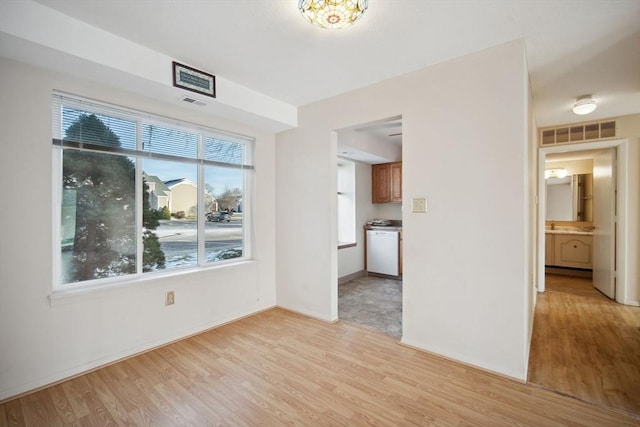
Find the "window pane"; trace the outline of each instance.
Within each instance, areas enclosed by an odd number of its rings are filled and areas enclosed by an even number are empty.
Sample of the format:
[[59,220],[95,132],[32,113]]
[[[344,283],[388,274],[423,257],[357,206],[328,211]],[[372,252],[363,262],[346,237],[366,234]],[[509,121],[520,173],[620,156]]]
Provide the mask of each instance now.
[[236,165],[241,165],[245,162],[244,155],[244,145],[236,142],[232,142],[214,138],[212,137],[204,137],[204,160],[221,162]]
[[239,169],[205,166],[205,207],[206,211],[205,236],[205,252],[206,262],[211,262],[243,256],[243,171]]
[[61,216],[61,261],[62,283],[67,283],[136,273],[135,187],[135,163],[127,157],[106,154],[74,151],[69,150],[63,152],[63,170],[62,185],[63,191]]
[[352,243],[356,242],[356,209],[355,190],[356,186],[355,169],[355,162],[340,158],[337,166],[338,214],[338,241],[341,243]]
[[64,131],[64,140],[69,141],[88,144],[94,144],[109,147],[119,147],[127,149],[136,149],[136,122],[132,121],[84,111],[68,107],[64,107],[62,113],[62,124]]
[[[143,212],[144,233],[143,238],[145,245],[144,250],[145,254],[144,271],[152,271],[164,268],[169,269],[188,266],[194,266],[198,264],[197,249],[197,166],[178,162],[143,159],[143,174],[147,192],[145,204],[148,204],[147,221]],[[159,262],[164,256],[164,263]]]
[[[248,138],[194,127],[161,118],[154,118],[131,111],[83,100],[54,95],[52,129],[55,160],[62,158],[62,174],[56,170],[56,181],[61,184],[57,198],[60,202],[59,254],[61,261],[61,283],[65,284],[184,267],[195,267],[203,264],[246,256],[243,226],[245,179],[252,180],[252,144]],[[204,188],[198,188],[198,179],[204,177]]]
[[174,129],[162,127],[161,126],[144,123],[142,127],[142,138],[143,150],[148,152],[189,158],[194,159],[197,157],[197,143],[198,139],[196,134]]

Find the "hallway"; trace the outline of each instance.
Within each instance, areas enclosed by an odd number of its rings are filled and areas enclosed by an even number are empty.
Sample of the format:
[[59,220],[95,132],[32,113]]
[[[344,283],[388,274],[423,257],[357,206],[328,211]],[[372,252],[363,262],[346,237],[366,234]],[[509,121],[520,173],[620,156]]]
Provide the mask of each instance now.
[[640,416],[640,308],[621,305],[610,300],[594,289],[590,279],[547,274],[546,279],[546,292],[538,295],[529,362],[528,382],[586,401],[631,413]]

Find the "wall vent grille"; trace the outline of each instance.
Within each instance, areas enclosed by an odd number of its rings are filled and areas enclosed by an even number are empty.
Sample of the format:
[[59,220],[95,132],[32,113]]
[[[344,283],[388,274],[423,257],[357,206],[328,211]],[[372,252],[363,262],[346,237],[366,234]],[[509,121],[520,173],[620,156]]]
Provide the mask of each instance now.
[[616,121],[612,120],[606,121],[572,125],[553,128],[549,128],[541,130],[540,141],[540,146],[546,146],[558,144],[572,143],[576,143],[595,140],[615,137],[617,126]]
[[208,105],[206,103],[190,97],[186,96],[185,96],[181,98],[182,101],[199,106],[204,106]]

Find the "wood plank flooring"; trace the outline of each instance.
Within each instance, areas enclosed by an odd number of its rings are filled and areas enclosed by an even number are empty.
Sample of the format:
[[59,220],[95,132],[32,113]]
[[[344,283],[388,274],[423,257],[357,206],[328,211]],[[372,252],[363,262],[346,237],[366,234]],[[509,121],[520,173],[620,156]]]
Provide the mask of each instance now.
[[0,405],[0,425],[52,426],[73,425],[99,426],[114,425],[200,426],[213,425],[244,426],[268,425],[322,426],[327,425],[359,426],[364,425],[397,426],[453,425],[490,426],[561,426],[565,425],[608,426],[640,425],[640,419],[452,362],[398,344],[395,338],[345,322],[330,324],[278,309],[272,309],[33,393]]
[[621,305],[609,300],[594,288],[590,279],[553,275],[546,275],[546,292],[538,295],[529,363],[529,382],[594,403],[626,411],[640,416],[640,308]]

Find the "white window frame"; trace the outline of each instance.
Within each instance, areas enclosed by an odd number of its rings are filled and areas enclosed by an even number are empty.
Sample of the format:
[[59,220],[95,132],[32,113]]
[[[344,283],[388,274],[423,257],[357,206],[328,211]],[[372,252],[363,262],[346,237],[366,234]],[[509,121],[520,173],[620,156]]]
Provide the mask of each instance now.
[[339,245],[354,245],[356,242],[356,165],[355,161],[346,158],[338,157],[337,166],[337,195],[338,199],[337,203],[338,219],[338,241]]
[[[172,158],[166,160],[179,163],[196,164],[198,193],[197,240],[198,263],[194,266],[177,267],[167,270],[158,270],[150,272],[142,272],[143,235],[142,231],[143,197],[141,185],[143,170],[139,165],[140,160],[146,158],[161,158],[153,155],[122,155],[135,158],[136,240],[136,273],[124,275],[62,284],[61,246],[61,225],[63,163],[63,152],[70,149],[52,143],[52,193],[53,267],[52,290],[54,295],[72,291],[109,287],[144,280],[194,272],[200,270],[239,264],[252,259],[253,192],[255,179],[253,162],[255,138],[183,121],[104,103],[58,92],[54,92],[52,105],[53,119],[52,139],[61,141],[64,137],[62,126],[62,105],[93,113],[129,120],[135,120],[137,124],[136,139],[137,150],[142,150],[142,127],[143,123],[192,132],[198,135],[197,159],[186,159]],[[203,212],[205,186],[204,178],[206,166],[237,168],[243,170],[242,256],[237,258],[207,262],[205,250],[205,218]],[[204,137],[210,137],[244,145],[244,159],[241,165],[204,160]],[[120,155],[104,151],[110,155]]]

